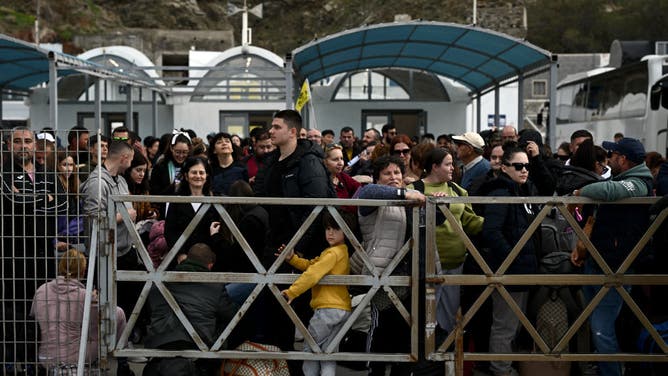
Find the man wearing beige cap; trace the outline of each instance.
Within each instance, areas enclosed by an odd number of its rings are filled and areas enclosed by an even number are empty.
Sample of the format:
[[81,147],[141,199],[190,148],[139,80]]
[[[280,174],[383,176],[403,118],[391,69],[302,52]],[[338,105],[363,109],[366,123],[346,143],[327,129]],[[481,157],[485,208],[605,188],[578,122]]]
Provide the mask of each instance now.
[[478,134],[474,132],[467,132],[462,135],[452,137],[457,147],[457,156],[463,163],[463,173],[461,183],[462,187],[467,190],[470,188],[472,182],[479,176],[486,174],[490,167],[490,162],[482,157],[484,147],[485,143],[482,137]]

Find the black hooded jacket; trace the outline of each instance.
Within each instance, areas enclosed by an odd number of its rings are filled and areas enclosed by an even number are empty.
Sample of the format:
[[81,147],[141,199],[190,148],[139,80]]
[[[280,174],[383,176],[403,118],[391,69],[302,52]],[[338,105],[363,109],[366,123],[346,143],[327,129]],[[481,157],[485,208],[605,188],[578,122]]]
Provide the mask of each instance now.
[[[482,232],[485,247],[489,250],[487,260],[492,270],[496,271],[503,262],[518,241],[527,230],[539,210],[535,205],[525,204],[486,204],[484,214],[485,220]],[[481,187],[480,194],[488,196],[500,196],[504,197],[531,196],[535,195],[536,189],[530,181],[522,185],[513,182],[508,175],[501,173],[498,178],[487,182]],[[536,250],[540,243],[539,235],[535,232],[532,237],[524,246],[507,271],[507,274],[535,274],[537,267]],[[509,290],[519,291],[527,288],[518,286]]]
[[[337,198],[330,179],[323,162],[324,155],[321,147],[308,140],[299,139],[294,152],[284,160],[279,162],[280,150],[276,150],[266,155],[264,159],[265,164],[256,177],[255,190],[258,197],[317,198]],[[267,207],[270,219],[269,247],[275,249],[282,244],[287,244],[313,209],[309,206],[300,206],[272,205]],[[304,253],[305,257],[310,258],[319,255],[326,245],[322,234],[320,221],[316,221],[303,236],[296,248],[300,252]]]
[[568,165],[562,168],[556,187],[556,193],[561,196],[571,194],[574,190],[579,189],[586,185],[594,182],[604,180],[601,176],[584,168]]

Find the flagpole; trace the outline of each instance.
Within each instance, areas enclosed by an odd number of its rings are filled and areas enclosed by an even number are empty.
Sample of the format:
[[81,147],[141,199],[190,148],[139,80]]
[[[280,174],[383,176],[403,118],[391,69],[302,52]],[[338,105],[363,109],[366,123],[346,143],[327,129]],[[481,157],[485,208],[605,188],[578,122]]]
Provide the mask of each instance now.
[[318,129],[317,123],[317,119],[315,115],[315,111],[313,98],[312,93],[310,87],[310,82],[308,86],[308,91],[309,101],[308,103],[310,116],[313,120],[313,125],[314,123],[313,129]]

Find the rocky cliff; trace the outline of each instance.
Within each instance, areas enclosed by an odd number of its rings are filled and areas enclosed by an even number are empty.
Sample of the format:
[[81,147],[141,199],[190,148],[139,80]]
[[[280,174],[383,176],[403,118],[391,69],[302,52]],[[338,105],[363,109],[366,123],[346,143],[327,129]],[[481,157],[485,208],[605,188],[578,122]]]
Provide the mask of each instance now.
[[[227,1],[198,0],[3,0],[0,10],[0,32],[32,41],[34,32],[34,22],[39,13],[39,38],[41,42],[59,42],[64,44],[66,52],[75,53],[91,47],[79,45],[82,41],[91,39],[76,36],[97,36],[101,41],[109,35],[122,36],[126,33],[144,38],[141,29],[219,31],[234,32],[234,39],[221,41],[220,50],[240,42],[241,15],[227,16]],[[394,21],[398,14],[403,19],[420,19],[467,24],[472,23],[472,2],[468,0],[286,0],[263,0],[264,16],[261,20],[250,14],[249,25],[253,30],[253,44],[266,48],[282,55],[303,44],[323,36],[363,25]],[[522,20],[524,0],[478,0],[478,25],[519,37],[525,36]],[[260,0],[249,0],[249,8],[259,4]],[[243,1],[231,1],[238,6],[243,6]]]

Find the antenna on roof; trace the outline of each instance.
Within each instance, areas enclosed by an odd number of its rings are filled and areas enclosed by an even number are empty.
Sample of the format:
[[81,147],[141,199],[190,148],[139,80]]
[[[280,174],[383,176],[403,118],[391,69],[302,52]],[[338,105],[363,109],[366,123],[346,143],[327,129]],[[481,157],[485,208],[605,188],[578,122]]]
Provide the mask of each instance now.
[[252,14],[259,18],[263,18],[263,4],[261,3],[250,9],[247,8],[246,0],[244,0],[244,4],[243,8],[240,8],[234,4],[228,1],[227,11],[228,17],[240,12],[243,12],[242,17],[242,29],[241,33],[242,39],[242,46],[247,46],[252,44],[252,29],[248,28],[248,13]]

